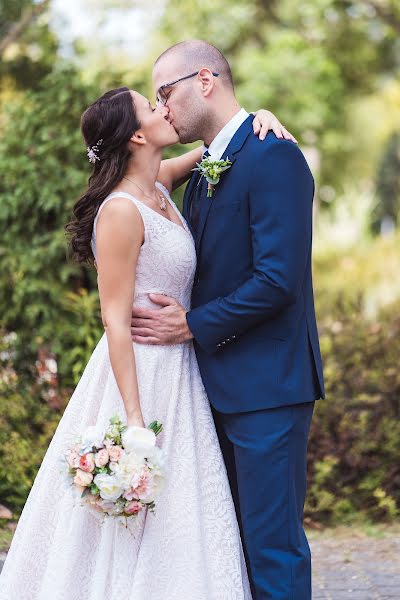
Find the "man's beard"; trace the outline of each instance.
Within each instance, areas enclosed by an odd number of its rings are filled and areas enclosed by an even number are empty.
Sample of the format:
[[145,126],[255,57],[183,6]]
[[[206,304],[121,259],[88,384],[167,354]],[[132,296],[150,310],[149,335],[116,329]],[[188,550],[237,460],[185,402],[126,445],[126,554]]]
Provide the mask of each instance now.
[[199,141],[203,141],[205,135],[209,128],[208,124],[210,119],[209,115],[194,103],[188,110],[188,112],[191,116],[191,120],[185,121],[176,129],[181,144],[185,144]]
[[197,128],[189,127],[183,127],[178,130],[180,131],[176,130],[178,134],[180,143],[185,144],[196,142],[202,140],[202,134]]

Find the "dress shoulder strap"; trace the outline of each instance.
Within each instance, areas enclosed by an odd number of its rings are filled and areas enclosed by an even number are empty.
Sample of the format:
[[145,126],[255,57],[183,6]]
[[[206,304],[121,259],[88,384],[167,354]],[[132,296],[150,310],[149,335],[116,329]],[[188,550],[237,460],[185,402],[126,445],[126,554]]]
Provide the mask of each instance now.
[[109,201],[115,198],[126,198],[132,201],[138,209],[141,215],[144,225],[146,230],[146,220],[147,220],[145,212],[143,209],[143,205],[140,201],[130,194],[126,192],[119,191],[117,192],[113,192],[106,197],[101,204],[97,212],[93,225],[92,237],[91,244],[93,253],[95,256],[96,242],[96,228],[98,219],[102,209]]

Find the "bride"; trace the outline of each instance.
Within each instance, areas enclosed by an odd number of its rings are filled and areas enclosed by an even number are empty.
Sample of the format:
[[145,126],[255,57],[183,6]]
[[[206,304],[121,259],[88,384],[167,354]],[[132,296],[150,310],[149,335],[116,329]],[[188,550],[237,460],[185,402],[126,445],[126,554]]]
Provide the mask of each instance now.
[[[189,309],[196,258],[193,240],[188,227],[170,197],[170,191],[185,182],[201,155],[200,147],[178,158],[161,161],[162,149],[178,142],[178,135],[169,121],[167,107],[153,108],[144,96],[125,87],[107,92],[83,113],[81,124],[90,159],[94,166],[87,190],[74,206],[74,217],[68,227],[73,252],[77,261],[95,263],[97,267],[102,318],[105,330],[64,413],[42,463],[20,519],[0,580],[0,600],[221,600],[250,600],[251,596],[233,503],[208,401],[201,380],[191,342],[168,346],[132,345],[130,326],[132,306],[152,306],[148,293],[168,294]],[[101,524],[88,509],[75,503],[71,491],[64,487],[60,464],[66,450],[88,425],[106,427],[110,417],[117,414],[129,425],[144,426],[154,420],[162,421],[164,428],[159,440],[166,454],[167,482],[157,500],[156,515],[143,512],[135,519],[133,532],[112,519]],[[279,134],[282,128],[270,112],[260,111],[254,119],[254,131],[264,137],[271,123]]]

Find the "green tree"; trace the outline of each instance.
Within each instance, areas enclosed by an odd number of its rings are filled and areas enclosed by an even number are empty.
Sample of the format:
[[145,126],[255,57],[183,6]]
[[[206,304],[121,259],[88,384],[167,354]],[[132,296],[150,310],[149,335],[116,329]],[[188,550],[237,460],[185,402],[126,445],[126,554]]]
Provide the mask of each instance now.
[[31,0],[15,0],[11,2],[4,0],[0,0],[0,93],[8,89],[24,89],[35,88],[40,80],[51,71],[57,55],[58,43],[56,37],[51,31],[48,24],[50,0],[43,0],[35,2]]
[[378,231],[385,226],[385,222],[391,223],[394,226],[399,224],[400,206],[400,132],[396,132],[390,137],[384,150],[382,158],[378,169],[376,189],[379,201],[374,211],[372,222],[374,231]]
[[[28,93],[8,108],[5,129],[0,141],[0,162],[3,176],[0,182],[0,227],[1,231],[0,254],[2,277],[0,289],[0,307],[3,327],[10,332],[16,332],[18,336],[17,350],[19,358],[19,370],[29,369],[41,344],[50,342],[60,358],[61,376],[65,376],[67,384],[71,384],[71,366],[68,351],[78,344],[87,345],[82,337],[86,336],[79,313],[72,305],[82,303],[81,288],[91,291],[96,287],[92,274],[66,260],[66,242],[63,228],[70,216],[72,205],[84,186],[89,169],[79,130],[79,120],[81,112],[99,92],[95,85],[84,85],[73,68],[61,68],[43,80],[38,91]],[[68,327],[74,330],[73,340],[65,331]],[[74,301],[68,294],[75,291]]]
[[246,106],[255,107],[265,106],[274,111],[302,142],[317,147],[321,158],[320,183],[340,190],[349,176],[355,177],[348,168],[352,154],[359,151],[356,137],[349,136],[348,107],[355,97],[368,94],[380,87],[383,73],[392,78],[399,67],[397,47],[400,13],[398,3],[390,0],[358,2],[347,0],[308,0],[300,3],[295,0],[255,0],[231,3],[226,0],[195,0],[191,3],[169,0],[155,49],[160,50],[173,43],[188,38],[203,38],[213,43],[225,53],[233,68],[239,100]]

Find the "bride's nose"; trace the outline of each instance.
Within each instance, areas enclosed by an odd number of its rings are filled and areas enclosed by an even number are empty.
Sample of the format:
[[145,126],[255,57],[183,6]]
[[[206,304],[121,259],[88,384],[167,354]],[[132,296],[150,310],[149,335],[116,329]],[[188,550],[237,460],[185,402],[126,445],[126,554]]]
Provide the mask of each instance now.
[[165,105],[163,105],[159,107],[159,109],[161,113],[164,118],[168,118],[169,114],[169,108]]

